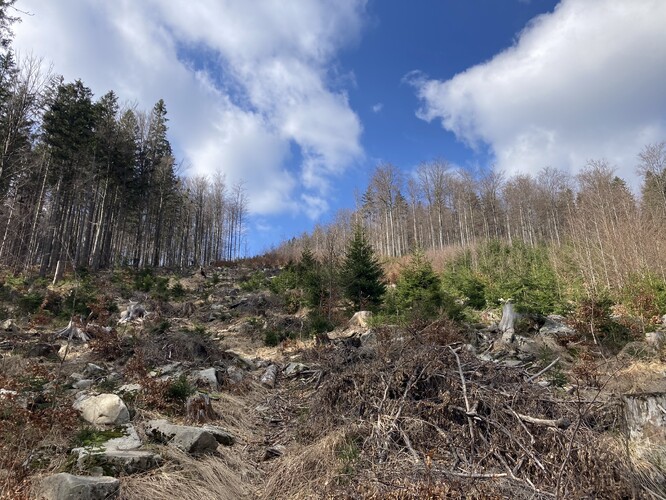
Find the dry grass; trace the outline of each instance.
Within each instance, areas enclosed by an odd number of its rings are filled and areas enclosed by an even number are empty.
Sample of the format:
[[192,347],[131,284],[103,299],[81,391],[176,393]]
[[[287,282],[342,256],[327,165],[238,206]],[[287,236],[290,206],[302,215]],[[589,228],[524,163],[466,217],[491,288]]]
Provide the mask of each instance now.
[[351,431],[343,429],[337,429],[311,444],[306,446],[295,445],[286,456],[282,457],[265,484],[263,491],[259,494],[259,498],[280,498],[305,499],[331,497],[335,486],[346,481],[349,473],[345,463],[350,461],[351,457],[345,458],[344,447],[348,444]]
[[655,392],[666,392],[666,380],[663,375],[666,371],[666,364],[658,359],[652,359],[650,360],[635,360],[625,368],[621,369],[612,380],[609,389],[619,392],[628,393]]
[[252,497],[252,491],[248,485],[258,477],[258,472],[247,464],[234,450],[224,451],[218,456],[208,456],[198,460],[184,453],[169,449],[163,454],[167,465],[145,474],[126,477],[121,479],[121,500],[203,500],[234,500]]

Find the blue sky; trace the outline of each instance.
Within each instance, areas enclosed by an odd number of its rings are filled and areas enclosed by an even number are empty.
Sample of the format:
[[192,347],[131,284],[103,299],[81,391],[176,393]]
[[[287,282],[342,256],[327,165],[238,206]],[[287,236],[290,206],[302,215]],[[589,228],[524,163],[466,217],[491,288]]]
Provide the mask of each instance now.
[[590,159],[606,159],[635,186],[636,156],[644,144],[666,140],[666,2],[658,0],[379,0],[193,0],[186,3],[160,0],[18,0],[17,8],[30,13],[16,29],[15,46],[20,54],[37,56],[70,81],[80,77],[98,97],[110,89],[145,110],[164,97],[170,117],[170,140],[188,175],[224,174],[229,184],[244,181],[250,202],[248,248],[253,254],[330,219],[339,208],[353,208],[355,189],[363,189],[378,162],[392,162],[408,176],[420,161],[443,157],[459,167],[478,172],[492,165],[508,174],[535,173],[547,165],[576,173]]

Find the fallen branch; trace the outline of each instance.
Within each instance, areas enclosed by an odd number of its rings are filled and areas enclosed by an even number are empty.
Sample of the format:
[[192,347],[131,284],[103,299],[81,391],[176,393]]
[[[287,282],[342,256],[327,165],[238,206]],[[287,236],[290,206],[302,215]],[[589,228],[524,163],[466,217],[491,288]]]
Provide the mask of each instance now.
[[460,376],[467,417],[471,441],[470,445],[473,447],[474,441],[474,434],[473,421],[470,415],[471,411],[467,394],[467,390],[466,383],[463,371],[461,365],[459,357],[456,351],[448,345],[449,350],[453,353],[456,359],[458,367],[459,375]]
[[556,363],[560,361],[560,357],[559,356],[554,360],[550,363],[550,364],[540,371],[534,375],[530,376],[527,380],[527,382],[531,382],[538,377],[542,375],[551,369]]
[[527,415],[516,413],[519,418],[524,421],[532,424],[537,425],[554,428],[565,429],[570,428],[571,422],[568,418],[564,417],[556,420],[535,418]]

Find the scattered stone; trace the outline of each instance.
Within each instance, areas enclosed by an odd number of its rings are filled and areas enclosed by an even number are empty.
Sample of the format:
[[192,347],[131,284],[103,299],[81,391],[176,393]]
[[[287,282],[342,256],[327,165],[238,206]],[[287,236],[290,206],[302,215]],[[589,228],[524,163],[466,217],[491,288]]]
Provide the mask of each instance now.
[[294,376],[304,371],[308,370],[309,367],[301,363],[291,362],[284,368],[283,372],[285,376]]
[[83,373],[85,377],[95,378],[103,376],[107,372],[104,368],[98,365],[92,363],[88,363]]
[[130,384],[125,384],[119,387],[117,391],[119,393],[134,394],[139,392],[143,389],[141,385],[137,383],[134,383]]
[[66,473],[60,473],[45,477],[37,487],[35,493],[36,498],[47,500],[104,500],[117,498],[120,492],[120,481],[114,477],[102,476],[97,477],[85,476],[78,476]]
[[197,371],[192,374],[192,378],[195,384],[200,385],[207,386],[212,391],[218,391],[222,382],[223,384],[223,375],[221,371],[216,368],[213,367]]
[[18,396],[18,392],[16,391],[6,389],[2,388],[4,389],[0,389],[0,399],[5,399],[11,397]]
[[236,384],[242,381],[245,375],[243,370],[233,365],[226,368],[226,372],[228,380],[231,384]]
[[78,454],[77,464],[80,470],[90,471],[99,466],[108,473],[119,474],[129,474],[146,471],[159,466],[162,461],[161,456],[152,452],[139,449],[142,444],[133,426],[126,424],[125,429],[126,435],[108,440],[99,446],[75,448],[71,452]]
[[73,407],[82,413],[82,417],[88,422],[97,425],[118,425],[128,423],[130,418],[128,410],[121,398],[114,394],[101,394],[97,396],[84,395],[76,400]]
[[41,357],[46,358],[52,356],[56,354],[58,350],[58,346],[56,345],[44,342],[39,342],[29,346],[25,354],[26,357]]
[[218,441],[211,432],[199,427],[184,426],[171,424],[165,420],[151,420],[146,425],[145,431],[148,436],[158,442],[179,448],[187,453],[192,454],[212,453],[217,449]]
[[174,362],[155,369],[155,370],[149,372],[149,376],[154,378],[159,376],[172,375],[182,366],[182,362]]
[[649,345],[654,347],[659,348],[666,343],[666,332],[658,330],[657,331],[647,332],[645,334],[645,342]]
[[260,381],[262,385],[266,386],[270,388],[274,388],[276,381],[278,370],[278,366],[275,364],[271,364],[265,371],[261,377]]
[[226,446],[233,446],[235,442],[235,437],[227,430],[221,427],[209,425],[204,425],[203,429],[211,433],[215,438],[219,444]]
[[539,335],[554,335],[552,336],[572,335],[577,334],[575,330],[564,323],[564,317],[557,315],[548,315],[545,322],[539,331]]
[[286,447],[278,444],[273,446],[266,449],[263,459],[265,461],[282,456],[286,451]]
[[72,388],[79,390],[85,390],[91,388],[94,384],[94,380],[90,379],[81,379],[72,384]]
[[19,331],[19,329],[15,322],[16,321],[12,319],[8,319],[1,323],[3,324],[0,327],[4,332],[6,332],[15,333]]

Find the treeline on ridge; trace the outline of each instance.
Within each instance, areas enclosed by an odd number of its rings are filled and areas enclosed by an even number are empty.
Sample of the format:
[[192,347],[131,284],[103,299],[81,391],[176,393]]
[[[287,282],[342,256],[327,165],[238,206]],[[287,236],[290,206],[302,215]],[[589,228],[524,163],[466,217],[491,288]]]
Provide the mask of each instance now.
[[116,265],[155,266],[180,266],[235,259],[244,254],[244,236],[247,212],[247,201],[242,185],[228,186],[221,175],[213,179],[179,177],[179,167],[167,135],[168,123],[166,104],[160,99],[149,112],[121,105],[115,92],[111,91],[97,99],[81,80],[66,82],[60,77],[45,73],[41,61],[31,57],[17,58],[11,48],[11,19],[7,11],[14,2],[8,1],[0,6],[2,25],[2,49],[0,55],[0,258],[0,264],[18,271],[37,266],[41,275],[54,274],[58,264],[95,269]]

